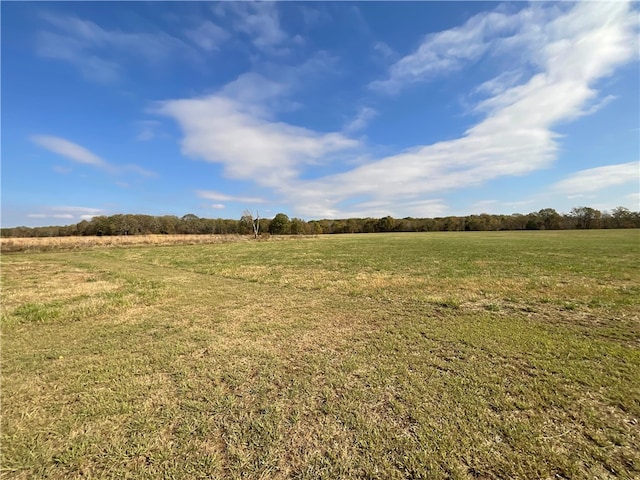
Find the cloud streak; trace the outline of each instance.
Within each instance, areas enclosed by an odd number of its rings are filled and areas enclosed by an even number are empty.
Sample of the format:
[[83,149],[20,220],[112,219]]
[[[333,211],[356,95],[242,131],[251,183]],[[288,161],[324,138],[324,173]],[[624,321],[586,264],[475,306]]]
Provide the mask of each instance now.
[[370,107],[361,107],[358,112],[355,118],[345,126],[345,132],[353,133],[362,130],[367,127],[370,122],[376,117],[378,116],[378,112],[374,109]]
[[208,20],[203,22],[196,28],[185,31],[185,35],[196,45],[205,51],[210,52],[219,50],[220,45],[230,38],[230,34],[225,30],[211,21]]
[[106,161],[87,149],[66,139],[59,137],[47,135],[31,135],[30,140],[37,145],[45,149],[79,164],[89,165],[98,168],[111,174],[120,174],[129,172],[148,177],[152,177],[157,175],[156,173],[145,169],[135,164],[119,165],[115,165]]
[[552,186],[552,191],[569,195],[595,192],[607,188],[634,182],[637,184],[640,182],[640,162],[630,162],[628,163],[609,165],[578,171],[557,183]]
[[82,146],[78,145],[63,138],[45,135],[35,135],[31,137],[32,142],[48,150],[65,157],[75,162],[94,166],[100,168],[107,169],[111,168],[108,163]]
[[[124,59],[142,61],[149,66],[158,66],[172,59],[197,58],[195,50],[186,42],[162,31],[133,33],[106,29],[93,22],[73,16],[66,16],[50,13],[43,13],[41,17],[53,30],[43,30],[37,35],[36,52],[43,57],[68,62],[78,69],[86,79],[100,83],[108,84],[121,80],[124,70]],[[213,49],[213,36],[212,27],[205,24],[201,28],[190,32],[190,38],[202,48]]]
[[84,220],[91,220],[93,217],[104,214],[104,210],[90,207],[72,206],[51,206],[45,207],[40,212],[26,214],[27,218],[34,219],[56,219],[73,220],[77,221]]
[[[198,197],[205,199],[216,201],[238,202],[242,203],[255,204],[260,204],[267,203],[265,199],[259,197],[241,196],[234,196],[225,194],[218,192],[212,191],[196,190]],[[212,208],[218,208],[217,206]]]

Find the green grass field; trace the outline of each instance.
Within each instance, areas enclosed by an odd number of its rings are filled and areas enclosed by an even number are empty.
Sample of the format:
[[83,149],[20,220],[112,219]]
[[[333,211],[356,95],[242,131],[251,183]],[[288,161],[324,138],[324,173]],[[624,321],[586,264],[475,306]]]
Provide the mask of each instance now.
[[352,235],[207,245],[96,248],[89,250],[2,255],[2,478],[269,479],[297,478],[554,479],[639,478],[640,470],[640,231],[515,232]]

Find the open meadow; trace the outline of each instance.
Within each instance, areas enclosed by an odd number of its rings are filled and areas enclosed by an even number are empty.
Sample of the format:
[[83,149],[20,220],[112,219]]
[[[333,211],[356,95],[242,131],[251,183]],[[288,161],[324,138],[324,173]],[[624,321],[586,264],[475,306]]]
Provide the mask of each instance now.
[[640,478],[640,231],[634,230],[336,235],[192,245],[108,245],[59,251],[4,253],[1,259],[2,311],[1,478],[236,479],[409,479],[591,479]]

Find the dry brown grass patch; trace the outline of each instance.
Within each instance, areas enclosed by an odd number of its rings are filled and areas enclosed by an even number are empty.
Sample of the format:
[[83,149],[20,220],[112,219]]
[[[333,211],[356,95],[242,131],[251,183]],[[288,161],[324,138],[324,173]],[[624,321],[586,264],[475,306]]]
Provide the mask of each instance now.
[[239,235],[189,235],[179,234],[167,235],[153,234],[148,235],[107,236],[57,237],[31,238],[0,238],[0,249],[1,253],[20,252],[32,252],[81,249],[108,247],[134,246],[171,245],[188,245],[211,244],[248,241],[251,237]]

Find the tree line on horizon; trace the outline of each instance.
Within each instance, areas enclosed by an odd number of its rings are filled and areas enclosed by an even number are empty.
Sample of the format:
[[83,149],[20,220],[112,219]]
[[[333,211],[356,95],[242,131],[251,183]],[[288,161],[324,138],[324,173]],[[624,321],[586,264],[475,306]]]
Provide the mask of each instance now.
[[[566,215],[549,208],[527,214],[487,214],[425,218],[406,217],[401,219],[391,217],[373,218],[326,219],[306,221],[299,218],[289,218],[285,213],[279,213],[272,219],[258,218],[260,234],[289,235],[307,235],[353,233],[404,232],[461,231],[542,230],[634,228],[640,228],[640,212],[635,212],[623,207],[618,207],[609,212],[604,212],[588,207],[575,207]],[[238,220],[201,218],[191,213],[180,217],[172,215],[156,216],[140,214],[115,214],[108,216],[97,216],[72,225],[62,226],[28,227],[23,226],[0,229],[0,235],[5,238],[22,237],[97,236],[120,235],[168,234],[231,234],[248,235],[254,233],[254,219],[246,214]]]

